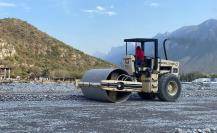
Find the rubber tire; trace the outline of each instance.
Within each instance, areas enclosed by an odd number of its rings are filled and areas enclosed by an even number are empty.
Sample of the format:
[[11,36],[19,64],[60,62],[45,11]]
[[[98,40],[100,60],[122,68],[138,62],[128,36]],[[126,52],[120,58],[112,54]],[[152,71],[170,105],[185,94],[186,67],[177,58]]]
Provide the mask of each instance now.
[[[173,102],[177,100],[180,96],[181,92],[181,83],[177,76],[173,74],[164,74],[166,75],[162,75],[159,79],[158,87],[158,91],[157,95],[160,100],[164,101]],[[169,95],[167,90],[167,86],[170,81],[175,81],[177,85],[178,89],[176,94],[173,96]]]
[[149,100],[154,100],[156,98],[156,94],[152,93],[150,93],[138,92],[138,94],[142,99]]

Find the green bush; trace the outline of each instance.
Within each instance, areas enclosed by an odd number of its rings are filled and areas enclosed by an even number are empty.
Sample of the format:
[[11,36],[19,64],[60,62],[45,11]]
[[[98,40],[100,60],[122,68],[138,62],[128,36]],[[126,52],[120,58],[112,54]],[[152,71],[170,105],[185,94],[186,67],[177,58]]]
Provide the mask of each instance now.
[[192,73],[185,74],[181,74],[180,76],[180,80],[184,82],[191,82],[196,79],[201,78],[210,78],[210,75],[204,74],[206,73],[198,72],[190,72]]

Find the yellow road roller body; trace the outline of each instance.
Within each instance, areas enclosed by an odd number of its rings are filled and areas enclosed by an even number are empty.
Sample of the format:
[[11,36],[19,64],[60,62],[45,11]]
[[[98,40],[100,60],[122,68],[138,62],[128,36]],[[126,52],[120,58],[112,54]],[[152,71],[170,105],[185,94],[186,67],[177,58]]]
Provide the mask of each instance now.
[[[133,39],[125,39],[126,45],[126,55],[123,59],[122,68],[108,69],[93,69],[86,72],[79,83],[79,87],[80,87],[84,96],[90,99],[102,101],[107,102],[123,102],[127,100],[130,96],[132,92],[137,92],[141,98],[148,100],[152,100],[157,97],[163,101],[176,101],[180,95],[181,91],[181,84],[179,78],[179,63],[174,61],[168,60],[166,50],[166,42],[168,39],[165,40],[163,44],[165,59],[161,59],[158,54],[158,39],[136,38]],[[134,43],[136,47],[140,47],[145,53],[144,59],[140,65],[137,65],[137,60],[135,55],[131,53],[130,55],[128,52],[128,43],[132,44]],[[151,56],[147,56],[146,53],[149,53],[149,51],[152,51]],[[153,45],[153,49],[145,46],[147,45]]]

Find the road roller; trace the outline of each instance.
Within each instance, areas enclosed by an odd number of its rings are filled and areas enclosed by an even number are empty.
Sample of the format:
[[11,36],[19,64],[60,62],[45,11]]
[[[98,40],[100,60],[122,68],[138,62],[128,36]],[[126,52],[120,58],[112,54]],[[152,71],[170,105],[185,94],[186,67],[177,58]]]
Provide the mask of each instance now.
[[[117,103],[126,101],[132,93],[137,93],[142,99],[147,100],[153,100],[157,98],[162,101],[167,101],[172,102],[176,101],[179,97],[181,92],[181,84],[179,78],[179,62],[168,60],[166,48],[166,42],[170,39],[165,39],[161,48],[158,47],[159,42],[158,39],[148,38],[134,38],[130,39],[123,39],[126,44],[126,54],[123,58],[122,63],[122,67],[120,68],[97,69],[93,69],[86,72],[78,84],[79,88],[81,88],[83,95],[87,98],[100,101],[107,102]],[[138,61],[134,51],[131,46],[140,47],[144,53],[144,60],[139,64],[136,62]],[[164,57],[160,58],[158,49],[162,49],[161,53],[164,53]]]

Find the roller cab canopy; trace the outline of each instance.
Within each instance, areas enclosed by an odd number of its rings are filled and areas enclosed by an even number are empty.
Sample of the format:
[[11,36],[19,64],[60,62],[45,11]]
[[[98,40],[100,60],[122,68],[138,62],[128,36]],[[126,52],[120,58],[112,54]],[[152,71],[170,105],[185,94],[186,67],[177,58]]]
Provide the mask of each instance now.
[[158,39],[148,38],[132,38],[130,39],[124,39],[124,42],[153,42],[158,41]]
[[124,39],[124,42],[126,42],[126,55],[128,55],[128,43],[134,43],[135,41],[135,45],[136,47],[137,43],[140,43],[141,45],[142,50],[144,51],[145,49],[145,45],[146,43],[150,43],[154,44],[154,58],[153,56],[154,62],[154,70],[157,70],[158,68],[158,57],[159,59],[158,54],[158,39],[150,38],[133,38],[129,39]]

